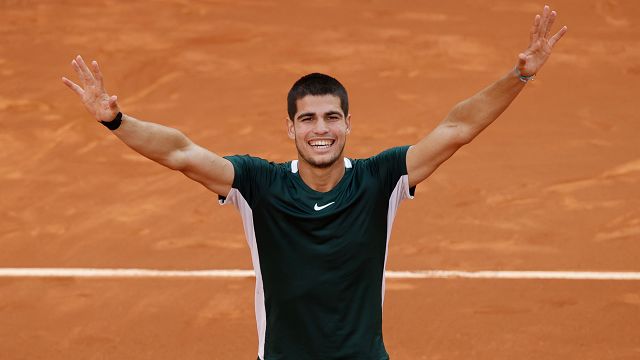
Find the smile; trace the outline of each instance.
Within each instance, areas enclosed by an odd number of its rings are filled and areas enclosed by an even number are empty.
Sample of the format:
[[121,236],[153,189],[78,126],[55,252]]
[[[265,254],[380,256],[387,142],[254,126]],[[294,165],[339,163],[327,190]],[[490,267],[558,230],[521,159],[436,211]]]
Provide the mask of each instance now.
[[335,140],[325,139],[315,139],[317,140],[312,140],[308,141],[309,145],[316,149],[326,149],[330,147],[334,144]]

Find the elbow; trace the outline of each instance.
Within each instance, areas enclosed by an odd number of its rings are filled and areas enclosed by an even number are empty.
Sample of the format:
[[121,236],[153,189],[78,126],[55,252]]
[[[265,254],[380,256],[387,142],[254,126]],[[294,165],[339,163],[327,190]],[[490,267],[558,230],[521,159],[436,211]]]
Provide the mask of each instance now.
[[466,125],[448,121],[441,123],[436,130],[437,136],[440,139],[450,146],[456,149],[462,146],[467,144],[473,140],[473,136],[469,129],[466,129]]
[[460,146],[462,146],[468,144],[475,138],[476,134],[471,129],[467,129],[463,127],[463,129],[458,130],[457,141]]
[[181,172],[186,169],[186,166],[182,163],[174,161],[176,160],[170,159],[165,159],[163,160],[158,162],[169,169],[177,171],[181,171]]
[[469,143],[476,137],[479,132],[467,121],[464,120],[469,117],[465,112],[464,101],[455,106],[444,121],[443,125],[449,128],[450,140],[455,143],[461,146]]
[[192,149],[195,144],[188,139],[183,133],[176,129],[172,129],[175,130],[174,139],[168,153],[159,161],[162,165],[172,170],[182,171],[185,170],[188,165],[188,158]]
[[469,143],[474,139],[477,134],[471,127],[466,124],[462,122],[450,121],[446,121],[443,125],[446,130],[447,135],[448,133],[449,142],[456,145],[460,147]]
[[169,153],[169,154],[158,161],[160,164],[172,170],[181,171],[185,170],[187,167],[187,159],[188,155],[186,150],[181,149],[177,149]]

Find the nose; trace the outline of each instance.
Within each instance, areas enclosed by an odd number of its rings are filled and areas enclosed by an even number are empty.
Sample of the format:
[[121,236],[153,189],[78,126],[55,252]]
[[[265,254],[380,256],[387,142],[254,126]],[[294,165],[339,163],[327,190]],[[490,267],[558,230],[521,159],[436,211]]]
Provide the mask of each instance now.
[[321,118],[316,121],[313,131],[316,134],[324,134],[328,133],[329,129],[327,122],[323,119]]

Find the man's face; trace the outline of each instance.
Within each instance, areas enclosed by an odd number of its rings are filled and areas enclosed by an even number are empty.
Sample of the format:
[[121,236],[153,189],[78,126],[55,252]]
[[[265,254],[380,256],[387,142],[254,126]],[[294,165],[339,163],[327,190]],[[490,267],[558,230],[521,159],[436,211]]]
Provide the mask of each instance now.
[[350,115],[346,115],[342,112],[340,99],[333,95],[322,95],[318,96],[308,95],[296,101],[297,109],[294,119],[287,119],[289,138],[294,139],[300,159],[314,167],[323,168],[329,167],[341,158],[346,141],[346,137],[350,130]]

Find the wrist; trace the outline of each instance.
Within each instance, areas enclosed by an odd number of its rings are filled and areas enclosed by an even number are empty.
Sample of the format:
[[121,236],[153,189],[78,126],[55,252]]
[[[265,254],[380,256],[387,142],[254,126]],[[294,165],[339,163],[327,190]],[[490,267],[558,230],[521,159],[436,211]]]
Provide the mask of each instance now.
[[523,75],[520,71],[517,66],[514,69],[516,75],[519,79],[521,82],[526,83],[535,79],[536,74],[528,75]]
[[121,124],[123,115],[121,112],[118,112],[114,119],[108,122],[104,121],[99,122],[112,131],[118,129]]

